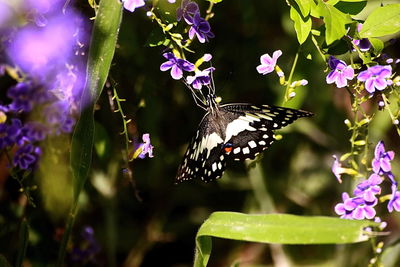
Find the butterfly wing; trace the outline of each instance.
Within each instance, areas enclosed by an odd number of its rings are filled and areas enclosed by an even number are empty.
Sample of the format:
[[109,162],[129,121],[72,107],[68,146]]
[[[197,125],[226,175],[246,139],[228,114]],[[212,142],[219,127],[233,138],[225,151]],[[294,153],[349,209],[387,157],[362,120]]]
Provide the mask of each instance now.
[[[218,107],[218,110],[213,115],[209,112],[203,117],[195,136],[190,143],[183,160],[178,170],[176,181],[180,182],[192,179],[200,179],[206,182],[212,181],[221,177],[226,167],[226,159],[229,157],[237,160],[254,159],[256,155],[270,146],[274,140],[273,130],[279,129],[291,123],[301,117],[311,116],[312,113],[304,111],[287,108],[264,105],[258,106],[247,104],[227,104]],[[226,150],[228,144],[230,149]]]
[[180,182],[192,179],[200,179],[205,182],[209,182],[221,177],[226,167],[226,156],[223,149],[224,140],[220,133],[219,126],[214,120],[212,116],[208,113],[203,117],[195,136],[191,141],[180,166],[177,173],[176,182]]
[[235,160],[255,159],[256,155],[269,147],[275,139],[274,136],[273,131],[281,128],[293,122],[297,119],[303,117],[312,116],[312,113],[305,111],[266,105],[262,105],[258,106],[249,104],[227,104],[220,107],[223,111],[237,115],[237,118],[233,120],[227,125],[226,130],[225,143],[229,143],[232,144],[232,150],[229,156]]

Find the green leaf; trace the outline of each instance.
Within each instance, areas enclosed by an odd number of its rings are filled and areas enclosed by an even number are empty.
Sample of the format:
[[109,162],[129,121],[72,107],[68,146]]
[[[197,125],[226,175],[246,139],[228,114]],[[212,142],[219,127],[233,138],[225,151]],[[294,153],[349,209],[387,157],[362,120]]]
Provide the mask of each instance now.
[[111,148],[111,144],[109,136],[105,128],[100,123],[96,122],[95,121],[94,141],[94,146],[96,153],[100,159],[104,162],[108,157],[108,155],[110,155]]
[[25,257],[27,248],[28,247],[29,237],[29,229],[28,224],[26,218],[23,218],[21,223],[19,232],[18,249],[18,253],[15,266],[18,267],[22,266],[23,261]]
[[297,36],[298,42],[301,44],[305,42],[310,33],[312,25],[312,22],[310,16],[308,16],[305,18],[292,6],[290,9],[290,18],[294,21],[294,25]]
[[12,266],[9,262],[4,255],[0,254],[0,266],[5,267],[10,267]]
[[378,225],[370,221],[347,220],[333,217],[311,216],[300,216],[285,214],[252,215],[232,212],[215,212],[202,224],[196,236],[196,253],[194,266],[206,266],[208,262],[211,252],[211,237],[215,237],[254,242],[288,244],[336,244],[353,243],[366,241],[371,237],[364,230],[365,227]]
[[360,13],[365,7],[367,5],[367,1],[366,0],[352,1],[348,0],[346,1],[340,1],[336,4],[334,5],[339,11],[352,15],[356,15]]
[[346,33],[346,29],[345,25],[351,22],[349,15],[343,13],[333,6],[324,2],[321,0],[319,0],[316,13],[324,19],[326,31],[325,32],[326,36],[325,37],[327,45],[331,44],[335,41],[341,39]]
[[95,104],[99,97],[102,91],[106,81],[114,54],[116,44],[120,25],[122,18],[122,5],[120,1],[112,0],[101,0],[96,15],[93,27],[87,65],[87,74],[85,86],[81,101],[81,113],[73,134],[71,148],[71,167],[73,175],[73,203],[59,251],[57,262],[56,266],[63,266],[67,246],[74,222],[77,209],[79,196],[87,179],[91,164],[94,139],[94,114]]
[[294,0],[297,4],[303,17],[307,17],[310,13],[311,9],[311,5],[310,0]]
[[114,52],[122,16],[122,6],[119,1],[111,0],[102,0],[99,5],[98,12],[94,23],[91,42],[88,56],[86,84],[81,101],[85,106],[78,121],[72,138],[71,157],[71,163],[73,174],[74,203],[76,202],[85,183],[90,168],[92,156],[92,151],[94,139],[94,107],[97,100],[101,93],[107,78]]
[[396,33],[396,32],[400,31],[400,4],[391,4],[376,8],[368,17],[365,21],[363,25],[362,29],[359,34],[361,38],[378,37],[383,36]]
[[379,55],[382,51],[384,47],[384,44],[382,40],[375,38],[368,38],[368,39],[370,42],[374,50],[374,53],[377,55]]

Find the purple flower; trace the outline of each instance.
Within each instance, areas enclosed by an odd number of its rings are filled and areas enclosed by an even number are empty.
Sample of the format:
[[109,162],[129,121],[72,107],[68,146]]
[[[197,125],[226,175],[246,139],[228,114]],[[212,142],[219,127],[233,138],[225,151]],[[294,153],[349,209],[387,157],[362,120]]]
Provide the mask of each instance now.
[[143,134],[142,139],[144,143],[140,144],[140,146],[142,150],[140,154],[138,156],[139,158],[143,159],[147,156],[145,155],[148,154],[148,157],[151,158],[153,157],[153,147],[150,142],[150,136],[147,132],[146,134]]
[[368,92],[372,94],[373,93],[377,90],[382,90],[386,88],[389,84],[387,79],[392,75],[392,67],[389,65],[381,66],[383,65],[375,65],[360,73],[359,74],[357,78],[360,81],[365,82],[365,88]]
[[75,124],[75,120],[71,117],[71,113],[69,107],[69,103],[66,101],[57,101],[48,106],[44,110],[44,115],[47,123],[52,130],[53,133],[58,134],[62,132],[67,133],[71,132],[74,124]]
[[199,8],[197,4],[198,3],[192,2],[189,0],[184,0],[181,2],[181,6],[177,9],[177,19],[179,22],[182,18],[183,17],[186,22],[186,23],[191,24],[193,19],[193,15],[194,15],[198,12]]
[[342,192],[342,197],[343,203],[338,203],[335,207],[335,212],[339,215],[341,215],[341,218],[352,219],[352,214],[353,210],[357,207],[357,203],[354,202],[352,198],[349,197],[348,193],[344,192],[343,194]]
[[22,130],[25,137],[30,142],[32,142],[41,141],[45,139],[49,132],[49,129],[43,124],[39,122],[33,122],[33,121],[25,124]]
[[194,76],[188,76],[187,79],[187,83],[192,85],[193,88],[201,90],[199,89],[201,89],[203,85],[209,85],[211,81],[211,73],[216,69],[212,67],[211,67],[201,71],[197,71]]
[[[7,2],[1,1],[0,2],[0,29],[7,26],[9,21],[16,15],[13,14],[13,10],[11,7]],[[10,1],[9,3],[11,3]]]
[[374,195],[377,195],[381,193],[381,187],[378,185],[381,184],[383,180],[380,176],[374,173],[368,178],[368,179],[358,184],[353,192],[355,196],[360,197],[361,197],[367,202],[373,202],[377,200],[376,196]]
[[160,70],[162,71],[166,71],[170,69],[171,69],[171,75],[173,79],[177,80],[181,79],[183,75],[183,71],[193,71],[194,69],[194,64],[193,64],[186,60],[175,57],[175,56],[172,52],[168,52],[163,54],[164,57],[168,59],[168,61],[167,61],[162,64],[161,63]]
[[358,220],[367,219],[371,219],[375,217],[376,213],[375,209],[372,207],[376,205],[377,201],[376,202],[370,203],[365,202],[357,206],[352,213],[352,218]]
[[391,163],[390,161],[394,159],[395,152],[391,151],[387,151],[386,153],[384,143],[383,141],[379,141],[375,148],[375,156],[372,162],[372,166],[374,173],[379,174],[379,175],[386,174],[391,172]]
[[[78,262],[82,263],[78,265],[93,265],[96,261],[96,254],[100,253],[101,248],[95,237],[93,228],[89,226],[85,226],[81,233],[82,239],[79,244],[75,245],[72,250],[71,255],[71,260],[76,263]],[[90,261],[92,264],[88,264]],[[96,266],[99,264],[94,264]]]
[[282,51],[281,50],[277,50],[273,52],[273,55],[271,59],[271,56],[269,54],[265,54],[260,57],[260,59],[261,65],[257,66],[257,68],[256,68],[258,72],[259,73],[264,75],[272,72],[274,69],[276,65],[278,58],[282,55]]
[[345,169],[343,168],[336,155],[333,155],[334,160],[335,159],[332,165],[332,167],[331,169],[333,173],[336,177],[339,183],[342,183],[341,175],[344,173],[345,173]]
[[400,211],[400,192],[396,190],[393,195],[393,196],[390,200],[388,204],[388,211],[391,212],[392,212],[394,208],[396,211]]
[[14,167],[15,166],[19,166],[19,168],[26,170],[31,169],[34,167],[41,153],[40,147],[36,147],[31,144],[26,144],[18,149],[15,154],[13,160]]
[[12,119],[10,124],[4,123],[0,123],[0,150],[2,150],[7,147],[11,147],[15,144],[17,143],[21,143],[20,141],[22,138],[22,124],[20,120],[18,119]]
[[134,12],[136,8],[143,7],[145,4],[144,0],[122,0],[124,8],[131,12]]
[[367,218],[367,219],[371,219],[375,217],[376,213],[375,209],[373,207],[377,204],[377,200],[372,202],[366,202],[363,198],[359,197],[350,198],[348,194],[344,192],[342,195],[343,203],[338,203],[335,207],[335,212],[343,218],[348,219],[355,219],[359,220]]
[[329,84],[335,83],[338,88],[341,88],[347,86],[347,80],[352,80],[354,76],[354,71],[352,67],[351,66],[347,66],[345,62],[341,60],[339,60],[332,56],[330,56],[328,62],[329,67],[333,70],[328,74],[326,78],[326,82]]
[[50,18],[46,27],[28,26],[24,27],[16,33],[15,37],[10,43],[7,48],[7,53],[14,63],[29,73],[40,77],[44,77],[48,75],[58,67],[66,65],[67,60],[73,53],[73,49],[76,43],[77,24],[78,16],[68,11],[69,16],[57,16]]
[[10,110],[14,111],[15,112],[28,112],[32,110],[34,97],[35,95],[34,88],[29,84],[22,82],[21,82],[10,88],[9,89],[7,93],[7,96],[12,99],[12,103],[9,106]]
[[[354,45],[358,46],[360,50],[361,51],[363,52],[367,51],[371,48],[371,44],[367,38],[360,39],[362,40],[355,39],[352,41]],[[361,23],[360,22],[357,26],[358,33],[359,32],[360,32],[362,28],[363,24]]]
[[215,36],[211,31],[210,24],[204,18],[200,17],[200,13],[196,12],[193,17],[190,18],[190,23],[187,23],[193,26],[189,29],[189,39],[193,39],[195,35],[196,35],[198,39],[201,43],[205,43],[209,39],[207,38],[212,38]]

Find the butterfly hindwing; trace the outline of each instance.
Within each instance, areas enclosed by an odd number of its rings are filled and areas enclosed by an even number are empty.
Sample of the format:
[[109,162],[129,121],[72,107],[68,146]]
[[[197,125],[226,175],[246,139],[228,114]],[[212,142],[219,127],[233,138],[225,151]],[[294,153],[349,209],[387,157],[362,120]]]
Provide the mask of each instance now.
[[223,140],[218,131],[216,125],[211,122],[211,117],[208,112],[204,117],[200,124],[195,137],[192,139],[186,152],[182,163],[179,168],[176,180],[179,182],[192,179],[200,179],[207,182],[220,178],[226,167],[226,161],[225,154],[223,150]]

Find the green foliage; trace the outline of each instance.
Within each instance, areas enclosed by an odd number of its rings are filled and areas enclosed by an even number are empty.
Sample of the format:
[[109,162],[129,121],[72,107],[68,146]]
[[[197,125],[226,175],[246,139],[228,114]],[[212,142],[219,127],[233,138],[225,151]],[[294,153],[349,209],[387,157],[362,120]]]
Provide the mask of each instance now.
[[96,18],[94,23],[87,65],[87,74],[86,85],[82,97],[82,102],[86,105],[83,109],[76,125],[72,139],[71,150],[71,164],[73,176],[73,203],[66,227],[66,231],[63,237],[63,241],[59,252],[58,263],[59,267],[64,261],[67,245],[74,221],[79,197],[85,183],[91,167],[93,145],[94,143],[94,111],[95,105],[102,91],[106,81],[114,54],[116,44],[120,25],[122,18],[122,4],[113,0],[101,0],[97,12]]
[[307,15],[307,17],[303,17],[302,13],[300,13],[292,6],[290,9],[290,18],[294,21],[295,25],[294,25],[297,35],[298,40],[300,44],[304,43],[309,35],[311,30],[312,24],[311,17]]
[[400,4],[389,4],[382,7],[376,8],[368,17],[365,21],[362,29],[360,32],[360,37],[364,38],[375,37],[379,37],[387,35],[396,33],[396,32],[400,31]]
[[365,221],[345,220],[337,218],[327,217],[299,216],[284,214],[253,215],[233,212],[215,212],[202,224],[196,236],[196,253],[194,266],[207,266],[210,257],[212,245],[211,240],[212,237],[225,238],[229,239],[254,242],[286,244],[334,244],[353,243],[366,241],[373,236],[365,232],[366,227],[376,226],[376,224],[370,221]]

